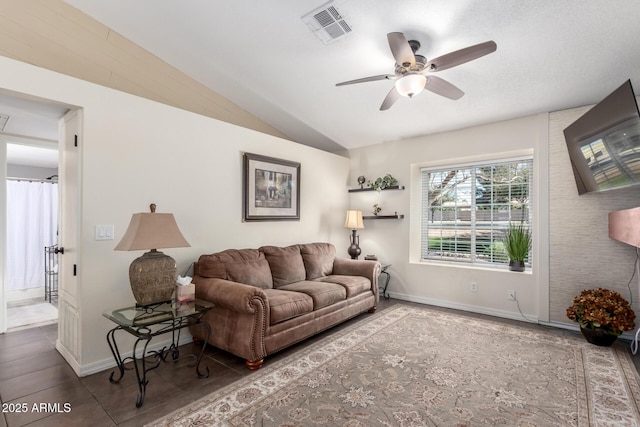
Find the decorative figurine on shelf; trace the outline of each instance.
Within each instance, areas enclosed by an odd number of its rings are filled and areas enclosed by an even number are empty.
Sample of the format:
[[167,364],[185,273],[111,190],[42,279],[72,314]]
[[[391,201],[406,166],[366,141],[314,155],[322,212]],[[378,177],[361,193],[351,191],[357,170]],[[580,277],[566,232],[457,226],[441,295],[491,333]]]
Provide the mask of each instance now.
[[360,185],[360,189],[363,189],[363,186],[366,180],[367,179],[363,176],[359,176],[357,179],[358,184]]
[[367,184],[369,187],[377,191],[380,191],[387,188],[397,185],[398,181],[392,175],[388,174],[382,178],[378,178],[374,181],[369,181]]
[[383,209],[377,203],[373,205],[373,209],[372,213],[377,216],[381,211]]

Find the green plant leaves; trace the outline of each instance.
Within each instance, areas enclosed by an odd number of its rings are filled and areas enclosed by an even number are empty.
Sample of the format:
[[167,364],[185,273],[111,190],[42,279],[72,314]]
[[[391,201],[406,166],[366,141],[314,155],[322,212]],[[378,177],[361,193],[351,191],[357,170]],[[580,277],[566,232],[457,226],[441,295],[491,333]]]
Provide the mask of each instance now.
[[398,181],[392,175],[388,174],[383,177],[379,177],[374,181],[369,181],[367,184],[369,187],[377,191],[397,185]]
[[510,224],[504,238],[503,237],[504,248],[511,260],[518,261],[524,261],[527,259],[531,246],[532,237],[531,232],[524,224],[520,223],[521,224]]

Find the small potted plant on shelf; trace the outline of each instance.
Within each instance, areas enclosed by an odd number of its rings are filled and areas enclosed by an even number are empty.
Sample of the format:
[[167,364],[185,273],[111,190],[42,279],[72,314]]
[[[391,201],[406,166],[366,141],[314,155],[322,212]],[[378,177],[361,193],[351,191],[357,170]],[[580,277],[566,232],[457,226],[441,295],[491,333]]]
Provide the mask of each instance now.
[[635,327],[635,314],[628,301],[621,296],[618,292],[602,288],[585,290],[574,298],[571,306],[566,310],[568,318],[579,323],[581,331],[588,342],[602,346],[609,346],[625,331],[632,331]]
[[525,262],[528,256],[531,246],[532,239],[531,232],[524,224],[521,223],[517,224],[510,224],[503,239],[504,250],[505,250],[509,258],[509,269],[513,271],[524,271],[525,267]]
[[369,187],[377,191],[380,191],[398,184],[398,181],[392,175],[388,174],[383,177],[379,177],[374,181],[369,181],[367,184]]

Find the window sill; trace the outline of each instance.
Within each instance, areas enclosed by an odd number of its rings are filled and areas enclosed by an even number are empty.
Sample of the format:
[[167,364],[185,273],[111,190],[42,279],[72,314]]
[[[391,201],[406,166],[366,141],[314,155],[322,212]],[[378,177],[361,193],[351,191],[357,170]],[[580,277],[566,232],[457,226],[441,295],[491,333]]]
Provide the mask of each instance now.
[[493,266],[452,262],[445,262],[433,260],[424,260],[422,261],[410,261],[410,265],[416,265],[440,267],[451,268],[455,268],[477,270],[488,271],[492,272],[525,275],[533,275],[533,268],[526,268],[524,272],[518,272],[509,270],[508,266]]

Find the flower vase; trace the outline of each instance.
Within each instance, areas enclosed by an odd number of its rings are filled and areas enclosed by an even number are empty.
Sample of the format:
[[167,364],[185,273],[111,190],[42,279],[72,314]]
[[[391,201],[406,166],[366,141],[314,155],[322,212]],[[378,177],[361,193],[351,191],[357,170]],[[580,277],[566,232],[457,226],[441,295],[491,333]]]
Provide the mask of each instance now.
[[595,345],[600,346],[610,346],[617,340],[617,336],[606,332],[600,329],[586,328],[581,327],[580,329],[583,335],[588,342]]

